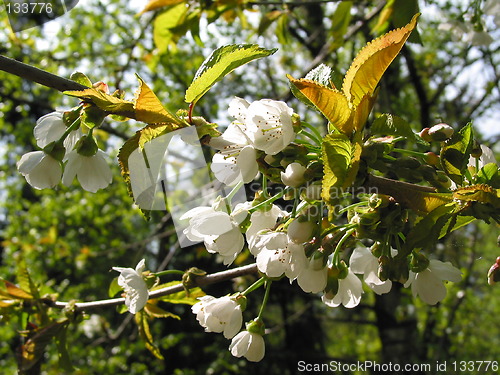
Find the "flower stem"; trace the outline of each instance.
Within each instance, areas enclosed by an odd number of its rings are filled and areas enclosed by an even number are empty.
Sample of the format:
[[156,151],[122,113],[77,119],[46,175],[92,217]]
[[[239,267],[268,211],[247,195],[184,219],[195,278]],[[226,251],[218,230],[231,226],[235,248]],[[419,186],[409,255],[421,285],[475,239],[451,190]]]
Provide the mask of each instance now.
[[311,130],[314,135],[317,142],[320,146],[322,143],[322,139],[323,137],[318,130],[317,128],[306,122],[301,123],[310,130]]
[[248,210],[249,213],[255,212],[257,210],[261,207],[273,202],[278,199],[285,195],[290,189],[291,188],[288,188],[284,189],[280,192],[276,194],[268,199],[260,203]]
[[231,191],[226,197],[227,202],[229,203],[234,196],[244,184],[243,181],[239,181],[234,187]]
[[316,137],[315,135],[308,132],[303,129],[300,132],[300,134],[302,134],[306,136],[315,142],[316,144],[321,145],[321,140],[317,138]]
[[394,152],[398,152],[398,153],[410,155],[418,157],[425,158],[425,154],[421,152],[409,150],[398,148],[393,148],[392,151]]
[[333,263],[336,264],[337,264],[339,259],[340,250],[345,241],[347,241],[347,240],[356,229],[354,228],[352,228],[346,231],[346,232],[339,241],[336,246],[333,255]]
[[161,271],[153,274],[156,276],[159,277],[167,275],[184,275],[185,272],[180,270],[163,270],[165,271]]
[[271,280],[267,280],[266,284],[266,288],[265,293],[262,304],[260,308],[260,310],[258,314],[257,319],[261,319],[261,317],[262,315],[269,298],[270,291],[272,282]]
[[264,284],[266,278],[262,277],[260,279],[255,282],[244,291],[241,293],[243,296],[247,296],[250,293],[259,288]]
[[355,203],[348,206],[338,211],[338,214],[341,214],[351,209],[352,208],[360,206],[367,205],[368,202],[364,201],[356,203]]

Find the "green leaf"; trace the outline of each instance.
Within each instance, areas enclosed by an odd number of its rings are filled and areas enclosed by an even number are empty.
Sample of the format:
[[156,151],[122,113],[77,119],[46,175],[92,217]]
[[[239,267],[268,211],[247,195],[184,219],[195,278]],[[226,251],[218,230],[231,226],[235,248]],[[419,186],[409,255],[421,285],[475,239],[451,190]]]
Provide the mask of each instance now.
[[69,321],[65,321],[61,328],[57,333],[55,337],[58,351],[59,362],[59,366],[61,370],[62,370],[66,373],[72,373],[75,369],[72,364],[72,362],[68,351],[67,342],[67,333],[69,325]]
[[257,31],[258,35],[262,35],[269,27],[276,20],[283,15],[283,11],[279,10],[273,10],[264,14],[263,14],[259,22],[259,25]]
[[164,358],[159,349],[155,344],[149,327],[148,316],[147,314],[143,309],[135,314],[135,321],[138,327],[140,336],[145,342],[145,346],[157,359],[163,360]]
[[[159,300],[175,304],[182,304],[193,305],[198,302],[199,302],[198,297],[204,296],[205,294],[201,288],[196,287],[189,290],[189,295],[187,295],[186,291],[183,291],[175,293],[160,297]],[[159,285],[153,288],[152,291],[155,290],[160,289],[171,286],[176,285],[182,284],[182,282],[174,281]]]
[[94,88],[91,88],[80,91],[65,91],[64,94],[71,96],[80,98],[93,103],[99,108],[107,112],[119,115],[122,115],[131,118],[135,118],[135,112],[134,103],[129,101],[124,100],[114,96],[107,94],[101,91]]
[[349,167],[351,166],[354,150],[354,148],[348,137],[342,134],[329,134],[324,137],[322,147],[322,158],[324,166],[324,174],[322,184],[322,199],[327,203],[332,203],[339,195],[337,190],[343,187],[347,178]]
[[75,72],[71,74],[70,79],[82,85],[90,88],[92,87],[92,83],[90,79],[83,73],[79,72]]
[[450,233],[470,223],[476,219],[475,217],[471,216],[453,215],[449,220],[443,227],[439,236],[439,238],[441,238]]
[[440,237],[442,230],[449,221],[457,207],[457,203],[453,202],[448,204],[440,205],[425,216],[412,228],[407,237],[405,243],[405,254],[409,254],[412,250],[419,249],[428,249],[433,247],[436,242]]
[[108,290],[108,296],[111,298],[115,297],[118,293],[122,291],[122,286],[121,288],[118,284],[118,277],[115,277],[110,284]]
[[410,140],[415,141],[420,143],[424,141],[414,133],[412,129],[410,124],[405,120],[398,116],[386,113],[381,115],[375,119],[370,128],[372,134],[377,135],[392,135],[403,136]]
[[271,55],[276,52],[277,49],[268,50],[260,47],[254,44],[235,44],[223,46],[217,49],[205,60],[198,70],[191,84],[186,92],[185,99],[186,103],[195,103],[216,83],[235,69],[253,60]]
[[495,188],[500,188],[500,177],[499,168],[496,163],[490,163],[483,166],[477,174],[476,179],[477,177],[477,183],[481,184],[487,184]]
[[463,174],[467,166],[470,156],[473,144],[473,135],[472,124],[470,122],[458,132],[455,132],[451,138],[445,142],[445,144],[441,150],[441,163],[444,171],[452,181],[459,185],[462,185],[463,179]]
[[168,8],[157,16],[155,17],[153,25],[153,37],[154,43],[160,55],[166,53],[169,46],[174,39],[175,32],[174,29],[183,23],[186,17],[189,8],[182,2]]

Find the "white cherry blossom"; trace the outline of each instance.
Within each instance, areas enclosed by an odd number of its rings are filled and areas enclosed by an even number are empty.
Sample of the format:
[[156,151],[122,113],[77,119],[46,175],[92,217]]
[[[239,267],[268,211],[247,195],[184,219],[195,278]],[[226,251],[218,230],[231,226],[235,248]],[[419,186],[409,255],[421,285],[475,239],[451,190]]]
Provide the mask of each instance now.
[[226,212],[217,210],[220,206],[215,204],[211,207],[206,206],[193,208],[181,216],[180,220],[189,220],[189,224],[183,232],[190,241],[197,242],[203,241],[208,252],[213,253],[218,253],[222,258],[225,265],[231,264],[244,247],[244,238],[239,227],[240,213],[237,220]]
[[250,138],[257,149],[262,150],[267,154],[274,155],[281,151],[294,140],[295,136],[292,123],[293,110],[283,102],[266,99],[252,102],[247,109],[246,120],[246,127],[249,133]]
[[419,296],[426,304],[434,305],[445,298],[447,291],[443,281],[446,280],[454,282],[458,282],[461,281],[461,271],[453,266],[450,262],[443,262],[435,259],[431,259],[428,268],[423,271],[418,273],[410,272],[408,281],[404,284],[405,288],[411,286],[412,293],[414,297]]
[[130,268],[114,267],[112,269],[121,273],[118,279],[118,285],[123,288],[125,295],[125,303],[130,313],[135,314],[144,308],[149,298],[149,291],[142,275],[142,273],[145,267],[145,261],[143,258],[137,265],[135,269]]
[[322,301],[328,306],[332,307],[336,307],[341,304],[348,308],[352,308],[358,305],[361,299],[361,294],[363,293],[362,284],[359,278],[350,270],[349,271],[347,277],[343,279],[338,279],[338,290],[336,294],[330,292],[326,293],[322,296]]
[[304,174],[307,168],[297,162],[293,162],[286,167],[285,172],[281,172],[281,179],[284,185],[292,187],[298,187],[304,184],[305,181]]
[[392,283],[390,280],[382,281],[378,276],[378,270],[379,266],[378,259],[372,254],[370,250],[364,247],[359,247],[354,249],[353,253],[351,255],[349,263],[350,269],[354,274],[363,274],[363,280],[375,293],[380,294],[388,293],[392,287]]
[[233,338],[231,343],[229,349],[232,355],[236,357],[240,357],[244,356],[248,361],[254,362],[258,362],[262,360],[265,354],[265,343],[263,337],[259,334],[247,331],[242,331]]
[[322,257],[317,257],[313,256],[306,264],[297,277],[298,284],[304,292],[311,293],[318,293],[324,290],[327,284],[328,268],[324,263]]
[[294,280],[306,265],[308,261],[305,255],[304,246],[293,243],[289,238],[285,232],[269,232],[263,236],[258,245],[263,245],[259,251],[256,260],[258,269],[269,277],[279,277],[285,274],[290,280]]
[[249,105],[244,99],[236,98],[231,101],[229,108],[229,113],[237,120],[230,124],[223,134],[219,137],[215,137],[210,140],[210,146],[220,151],[214,155],[212,160],[211,169],[218,180],[228,185],[233,185],[241,181],[248,183],[252,181],[258,173],[257,155],[253,143],[247,134],[247,128],[245,124],[246,114],[246,110]]
[[34,134],[37,144],[41,148],[45,147],[52,142],[59,140],[65,132],[67,128],[63,120],[63,112],[56,111],[45,115],[38,119],[34,128]]
[[62,179],[64,185],[69,186],[75,177],[76,176],[83,189],[93,193],[108,186],[112,181],[112,172],[105,158],[106,154],[100,150],[92,156],[86,156],[79,154],[77,150],[75,149],[68,154],[67,161]]
[[260,237],[259,232],[272,229],[276,224],[279,217],[283,217],[287,215],[287,212],[283,210],[276,205],[272,205],[270,208],[266,209],[258,210],[252,213],[250,217],[250,225],[246,232],[246,238],[249,246],[249,250],[251,251],[253,255],[257,256],[261,246],[255,246]]
[[242,315],[241,306],[234,297],[224,296],[226,297],[217,298],[207,295],[198,299],[201,301],[192,306],[192,310],[201,326],[204,327],[206,332],[212,332],[223,333],[225,338],[230,339],[234,337],[239,331],[242,325]]
[[17,164],[18,171],[25,177],[27,182],[33,187],[37,189],[53,188],[61,181],[62,171],[61,163],[49,155],[42,151],[34,151],[23,155]]

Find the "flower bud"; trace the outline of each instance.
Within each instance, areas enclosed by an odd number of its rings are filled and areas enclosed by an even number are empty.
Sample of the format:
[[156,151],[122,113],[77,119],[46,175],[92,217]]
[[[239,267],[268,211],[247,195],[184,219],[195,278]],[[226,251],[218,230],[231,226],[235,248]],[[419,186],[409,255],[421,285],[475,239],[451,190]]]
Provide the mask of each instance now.
[[483,151],[479,143],[475,140],[474,139],[473,145],[470,156],[474,158],[479,158],[482,156],[483,152]]
[[256,318],[256,319],[246,323],[246,328],[248,332],[258,334],[262,336],[265,334],[265,326],[262,320],[258,318]]
[[428,132],[429,137],[434,141],[444,141],[448,139],[453,135],[454,131],[454,129],[450,126],[447,124],[441,123],[431,127]]
[[314,231],[317,225],[311,221],[308,221],[305,216],[301,216],[292,221],[292,222],[288,227],[287,233],[289,238],[294,242],[298,244],[303,244],[301,243],[307,242],[312,239]]
[[488,283],[489,285],[493,285],[495,283],[500,281],[500,257],[497,257],[495,265],[494,263],[489,270],[488,275]]
[[429,267],[429,261],[427,257],[426,257],[422,254],[417,252],[413,252],[411,257],[410,266],[410,270],[416,273],[422,272],[423,271]]
[[423,155],[425,155],[425,159],[426,163],[433,166],[437,166],[439,163],[439,156],[433,152],[427,152]]
[[432,139],[429,135],[429,128],[424,128],[419,134],[420,137],[424,140],[431,143]]
[[306,170],[306,168],[297,162],[293,162],[287,166],[285,172],[281,172],[281,179],[283,183],[287,186],[294,187],[298,187],[305,182],[304,173]]
[[307,201],[320,200],[321,198],[322,189],[322,185],[320,184],[312,183],[314,184],[309,184],[301,193],[301,198]]

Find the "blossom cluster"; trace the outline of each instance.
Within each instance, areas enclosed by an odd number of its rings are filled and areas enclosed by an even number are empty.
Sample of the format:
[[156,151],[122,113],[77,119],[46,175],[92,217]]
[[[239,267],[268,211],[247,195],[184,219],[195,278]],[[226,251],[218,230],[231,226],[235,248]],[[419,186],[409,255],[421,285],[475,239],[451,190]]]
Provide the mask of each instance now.
[[107,156],[103,151],[99,150],[91,130],[85,135],[80,129],[79,119],[68,125],[69,112],[65,113],[61,111],[55,111],[38,119],[34,128],[34,134],[37,145],[43,150],[30,152],[23,155],[17,164],[18,171],[23,175],[31,186],[37,189],[53,188],[61,182],[68,187],[76,176],[83,189],[94,193],[98,190],[106,187],[112,182],[112,172],[106,160]]

